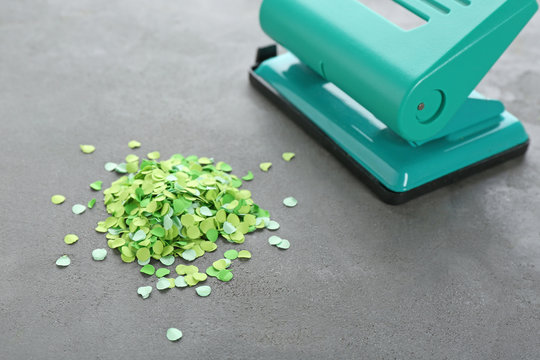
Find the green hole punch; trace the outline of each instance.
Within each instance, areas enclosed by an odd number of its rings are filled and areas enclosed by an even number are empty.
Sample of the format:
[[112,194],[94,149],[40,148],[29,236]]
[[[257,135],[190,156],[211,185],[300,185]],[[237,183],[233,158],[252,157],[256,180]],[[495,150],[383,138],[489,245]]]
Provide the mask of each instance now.
[[505,109],[501,102],[485,98],[474,89],[539,8],[536,0],[394,0],[394,4],[424,20],[422,24],[411,29],[404,29],[370,7],[370,0],[263,0],[260,12],[261,27],[272,39],[290,51],[278,56],[276,45],[258,49],[256,63],[250,71],[251,83],[288,114],[309,133],[317,138],[355,173],[384,201],[391,204],[399,204],[481,170],[525,153],[530,140],[520,121]]

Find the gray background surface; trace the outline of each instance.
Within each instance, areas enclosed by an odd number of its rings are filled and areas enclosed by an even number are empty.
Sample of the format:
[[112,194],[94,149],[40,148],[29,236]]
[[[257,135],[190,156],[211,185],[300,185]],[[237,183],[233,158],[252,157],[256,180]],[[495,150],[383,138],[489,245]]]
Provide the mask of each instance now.
[[[258,0],[47,1],[1,0],[0,5],[0,142],[2,173],[0,177],[0,222],[2,226],[0,258],[0,359],[133,359],[156,358],[193,359],[538,359],[540,352],[540,114],[540,19],[537,15],[480,86],[485,95],[502,99],[510,110],[523,120],[533,141],[528,155],[397,208],[380,203],[352,174],[247,84],[247,73],[257,47],[271,42],[258,27]],[[97,263],[90,258],[91,249],[107,246],[104,237],[93,230],[97,221],[106,217],[102,204],[78,217],[69,208],[94,196],[87,184],[100,178],[107,184],[117,177],[102,170],[104,162],[120,160],[131,151],[126,143],[133,138],[144,143],[137,155],[159,149],[164,157],[177,153],[211,156],[229,162],[239,176],[252,169],[257,178],[246,186],[282,226],[277,234],[291,240],[292,248],[283,252],[267,244],[268,231],[253,233],[242,247],[253,251],[253,260],[236,265],[235,280],[226,284],[209,281],[214,290],[210,298],[197,298],[193,289],[154,292],[145,302],[136,295],[137,287],[155,282],[139,274],[137,264],[124,264],[111,250],[105,262]],[[218,252],[195,261],[203,269],[232,245],[221,242]],[[185,332],[179,344],[165,339],[166,328],[175,326]],[[72,258],[72,265],[62,270],[53,264],[65,252]],[[78,150],[79,143],[96,144],[97,151],[88,157]],[[295,209],[284,208],[280,201],[291,194],[300,201]],[[73,246],[64,245],[63,236],[72,231],[82,238]],[[63,206],[52,206],[50,195],[64,193],[68,199]],[[256,167],[262,160],[275,162],[270,172],[264,175]],[[279,158],[283,151],[296,151],[297,159],[287,164]]]

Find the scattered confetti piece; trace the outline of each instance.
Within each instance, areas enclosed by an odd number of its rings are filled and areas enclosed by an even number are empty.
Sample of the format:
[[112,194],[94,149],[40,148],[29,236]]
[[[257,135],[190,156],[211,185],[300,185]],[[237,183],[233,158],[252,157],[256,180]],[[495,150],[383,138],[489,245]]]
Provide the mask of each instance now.
[[135,140],[131,140],[128,144],[128,146],[132,149],[139,148],[141,145],[141,143]]
[[188,285],[184,279],[184,277],[182,276],[177,276],[179,277],[175,278],[175,286],[178,287],[183,288],[188,286]]
[[233,278],[233,274],[230,270],[224,269],[222,270],[220,270],[216,277],[221,281],[225,282],[229,282]]
[[188,250],[183,251],[181,255],[182,258],[187,261],[194,261],[197,256],[196,252],[192,249],[188,249]]
[[212,266],[211,266],[206,269],[206,274],[209,276],[216,277],[219,272],[220,271],[216,269]]
[[276,236],[270,236],[268,240],[269,244],[275,246],[281,242],[283,240],[280,237]]
[[87,205],[88,208],[91,209],[93,208],[96,202],[96,199],[94,198],[90,200]]
[[254,176],[252,172],[250,171],[248,171],[248,174],[242,177],[243,180],[248,181],[249,181],[253,180]]
[[95,150],[95,146],[91,145],[80,145],[80,148],[82,152],[86,154],[90,154],[94,152]]
[[102,188],[102,183],[104,182],[100,181],[96,181],[94,182],[89,185],[91,189],[92,189],[96,191],[100,191]]
[[248,250],[242,250],[238,252],[238,258],[241,259],[249,259],[253,256],[252,255]]
[[73,213],[78,215],[83,213],[86,209],[87,208],[83,205],[79,204],[75,204],[74,206],[73,204],[72,211]]
[[259,165],[259,166],[262,171],[267,172],[268,172],[270,168],[272,165],[272,163],[270,162],[264,162]]
[[216,164],[216,168],[221,171],[227,172],[231,172],[232,171],[232,167],[228,164],[224,162],[221,161]]
[[168,340],[173,342],[176,341],[177,341],[182,338],[183,334],[182,333],[179,329],[175,328],[169,328],[167,331],[166,335]]
[[282,156],[283,160],[284,160],[288,162],[289,162],[295,157],[295,153],[290,152],[286,152],[282,154]]
[[155,273],[156,277],[160,278],[170,274],[170,270],[166,268],[159,268]]
[[279,223],[278,223],[275,221],[271,220],[271,222],[270,220],[267,226],[267,229],[270,230],[275,231],[273,230],[278,230],[280,227]]
[[[164,256],[160,258],[160,261],[163,265],[168,266],[172,265],[173,264],[175,260],[174,256],[170,255],[166,256]],[[164,236],[166,234],[162,233],[164,234],[160,236]],[[156,236],[158,236],[157,234]]]
[[118,166],[119,165],[113,162],[107,162],[104,166],[105,170],[111,172],[115,170]]
[[288,240],[284,239],[278,244],[277,243],[277,247],[281,249],[285,250],[290,248],[290,242]]
[[51,202],[56,205],[62,204],[66,199],[65,196],[61,195],[53,195],[51,198]]
[[95,261],[102,261],[106,258],[107,254],[107,253],[106,249],[100,248],[96,249],[95,248],[92,252],[92,256]]
[[118,173],[124,174],[127,173],[127,164],[125,163],[119,163],[114,170]]
[[61,267],[65,267],[69,266],[71,262],[70,258],[66,255],[64,255],[62,256],[56,260],[56,265]]
[[226,259],[233,260],[237,259],[239,254],[237,250],[231,249],[229,250],[227,250],[224,254],[224,256]]
[[156,151],[152,152],[151,152],[147,154],[148,159],[152,160],[156,160],[160,158],[160,152]]
[[211,291],[211,287],[206,285],[204,285],[196,288],[196,291],[198,295],[202,297],[206,297],[210,295]]
[[151,286],[143,286],[138,288],[137,293],[144,299],[148,298],[150,295],[153,289]]
[[215,261],[212,266],[217,270],[219,271],[228,268],[227,263],[225,259],[222,259]]
[[283,204],[288,207],[293,207],[297,205],[298,201],[293,197],[288,197],[283,200]]
[[79,237],[77,235],[73,234],[67,234],[66,236],[65,234],[64,241],[65,243],[70,245],[73,244],[79,240]]
[[152,274],[153,276],[155,272],[155,268],[154,266],[150,264],[145,264],[140,270],[140,272],[151,276]]
[[157,283],[156,286],[157,289],[160,290],[164,290],[170,288],[170,282],[168,278],[160,278]]

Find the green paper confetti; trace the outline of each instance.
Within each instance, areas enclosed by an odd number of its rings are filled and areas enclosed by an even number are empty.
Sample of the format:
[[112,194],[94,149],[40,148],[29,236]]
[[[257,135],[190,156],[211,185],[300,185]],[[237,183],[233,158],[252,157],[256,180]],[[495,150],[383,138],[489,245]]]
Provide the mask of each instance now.
[[151,286],[143,286],[138,288],[137,293],[144,299],[148,298],[150,295],[153,289]]
[[100,248],[92,250],[92,254],[93,260],[98,261],[102,261],[106,258],[107,254],[107,253],[106,249]]
[[100,181],[96,181],[94,182],[89,185],[91,189],[92,189],[96,191],[100,191],[102,188],[102,183],[104,182]]
[[275,246],[281,242],[283,240],[280,237],[276,236],[270,236],[268,240],[269,244]]
[[228,172],[232,171],[232,167],[228,164],[224,162],[221,161],[216,164],[216,168],[221,171]]
[[73,234],[67,234],[66,236],[65,234],[64,241],[65,243],[70,245],[73,244],[79,240],[79,237],[77,235]]
[[211,266],[206,269],[206,274],[209,276],[216,277],[219,272],[220,271],[216,269],[212,266]]
[[79,204],[75,204],[74,206],[73,204],[72,211],[73,213],[78,215],[83,213],[86,209],[87,208],[83,205]]
[[56,205],[62,204],[66,199],[65,196],[61,195],[53,195],[51,198],[51,202]]
[[156,288],[161,291],[162,290],[169,289],[171,284],[168,278],[161,278],[157,281],[156,286]]
[[166,335],[168,340],[172,342],[177,341],[182,338],[183,334],[182,333],[179,329],[175,328],[169,328],[167,331]]
[[196,288],[196,293],[201,297],[206,297],[210,295],[211,291],[211,287],[206,285],[204,285]]
[[175,261],[174,256],[170,255],[166,256],[164,256],[160,258],[160,261],[163,265],[168,266],[172,265],[174,262]]
[[155,273],[156,277],[161,278],[164,276],[168,275],[170,274],[170,270],[166,268],[159,268]]
[[239,254],[237,250],[231,249],[229,250],[227,250],[224,254],[224,256],[226,259],[233,260],[237,259]]
[[203,273],[199,273],[197,272],[192,274],[193,278],[194,279],[199,282],[203,282],[203,281],[207,280],[207,274]]
[[228,267],[227,263],[225,259],[221,259],[216,261],[211,265],[215,268],[215,269],[219,271],[227,268]]
[[233,274],[230,270],[224,269],[222,270],[220,270],[216,277],[221,281],[225,282],[229,282],[233,278]]
[[136,251],[136,256],[138,260],[143,261],[150,259],[150,251],[148,248],[144,247],[140,248]]
[[273,230],[278,230],[280,227],[279,223],[278,223],[275,221],[271,220],[271,222],[270,220],[267,226],[267,229],[270,230],[275,231]]
[[69,266],[71,262],[70,258],[66,255],[64,255],[62,256],[56,260],[56,265],[61,267],[65,267]]
[[253,180],[254,176],[252,172],[250,171],[248,171],[248,174],[242,177],[243,180],[248,181],[249,181]]
[[135,140],[131,140],[130,142],[129,140],[128,146],[132,149],[139,148],[141,145],[141,143]]
[[155,271],[155,267],[154,266],[150,264],[145,264],[140,270],[140,272],[151,276],[154,275]]
[[284,160],[288,162],[289,162],[295,157],[295,153],[290,152],[286,152],[282,154],[282,156],[283,160]]
[[160,158],[160,152],[156,151],[152,152],[151,152],[147,154],[148,159],[152,160],[156,160]]
[[268,172],[270,168],[272,165],[272,163],[270,162],[263,162],[262,164],[261,162],[259,166],[262,171],[267,172]]
[[281,249],[285,250],[290,248],[290,242],[288,240],[284,239],[278,244],[277,243],[277,247]]
[[283,204],[288,207],[293,207],[297,205],[298,201],[293,197],[288,197],[283,200]]
[[242,250],[238,252],[238,258],[241,259],[249,259],[253,256],[252,255],[248,250]]
[[187,287],[188,285],[185,280],[183,276],[177,276],[179,277],[175,278],[175,286],[181,288]]
[[90,154],[94,152],[95,150],[95,146],[91,145],[80,145],[80,148],[82,152],[86,154]]
[[93,208],[96,202],[96,199],[94,198],[90,200],[87,205],[88,208],[91,209]]
[[119,165],[113,162],[107,162],[104,166],[105,170],[111,172],[115,170],[118,166]]
[[181,256],[182,256],[183,259],[187,261],[191,261],[195,260],[195,259],[197,255],[195,251],[196,250],[190,249],[183,251]]

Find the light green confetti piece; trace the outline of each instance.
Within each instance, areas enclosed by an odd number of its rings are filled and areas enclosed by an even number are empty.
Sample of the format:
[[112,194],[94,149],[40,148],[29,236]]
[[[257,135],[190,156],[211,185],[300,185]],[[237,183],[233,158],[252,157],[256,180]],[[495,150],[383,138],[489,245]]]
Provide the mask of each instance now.
[[231,234],[235,232],[236,232],[236,227],[229,222],[226,221],[223,225],[223,229],[225,233],[230,235]]
[[206,297],[210,295],[211,291],[211,287],[206,285],[204,285],[196,288],[196,293],[200,296],[202,297]]
[[172,265],[174,263],[175,259],[173,255],[169,255],[160,258],[160,261],[163,265],[168,266]]
[[275,221],[271,220],[271,222],[270,220],[267,226],[267,229],[270,230],[275,231],[273,230],[278,230],[280,227],[279,223],[278,223]]
[[181,256],[184,260],[188,261],[192,261],[196,259],[197,255],[194,249],[188,249],[183,252]]
[[249,259],[253,256],[252,255],[248,250],[242,250],[238,252],[238,258],[241,259]]
[[107,254],[107,253],[106,249],[100,248],[96,249],[95,248],[92,252],[92,256],[95,261],[102,261],[106,258]]
[[71,262],[70,258],[66,255],[64,255],[62,256],[56,260],[56,265],[61,267],[65,267],[69,266]]
[[145,247],[141,247],[143,248],[139,248],[136,252],[136,255],[137,259],[141,261],[145,261],[149,259],[151,254],[150,253],[149,249]]
[[199,282],[202,282],[207,280],[207,274],[203,273],[201,273],[197,272],[192,274],[193,278],[194,279]]
[[227,250],[224,254],[224,256],[226,259],[233,260],[237,259],[239,254],[237,250],[233,249],[229,249],[231,250]]
[[152,236],[153,235],[154,235],[160,238],[165,236],[165,230],[162,226],[158,225],[151,229]]
[[214,242],[217,240],[219,234],[217,230],[215,229],[211,229],[206,232],[206,236],[209,241]]
[[268,240],[269,244],[274,246],[280,243],[283,240],[280,237],[276,236],[270,236]]
[[164,290],[170,288],[170,283],[169,279],[165,278],[161,278],[157,281],[156,286],[156,288],[159,290]]
[[156,277],[160,278],[162,277],[170,274],[170,270],[166,268],[160,268],[155,272]]
[[270,162],[263,162],[262,164],[261,162],[259,166],[262,171],[267,172],[268,172],[270,168],[272,165],[272,163]]
[[288,207],[293,207],[297,205],[298,201],[293,197],[288,197],[283,200],[283,204]]
[[229,172],[232,171],[232,167],[228,164],[224,162],[221,161],[217,163],[216,166],[217,169],[225,172]]
[[87,205],[88,208],[91,209],[93,208],[96,202],[96,199],[94,198],[90,200]]
[[142,230],[138,230],[134,235],[133,233],[132,240],[137,242],[138,241],[144,240],[146,237],[146,233]]
[[175,328],[169,328],[167,331],[166,335],[168,340],[173,342],[181,339],[183,335],[181,331],[179,329]]
[[131,163],[136,162],[140,159],[139,158],[137,155],[133,154],[128,154],[130,155],[127,155],[125,159],[126,163]]
[[151,152],[147,154],[148,159],[152,160],[156,160],[160,158],[160,152],[156,151],[152,152]]
[[288,162],[289,162],[295,157],[295,153],[290,152],[286,152],[282,154],[282,156],[283,160],[284,160]]
[[155,271],[155,267],[154,266],[150,264],[145,264],[140,270],[140,272],[151,276],[154,275]]
[[67,234],[66,236],[65,234],[64,241],[65,243],[71,245],[69,244],[73,244],[79,240],[79,237],[77,235],[73,234]]
[[211,266],[206,269],[206,274],[209,276],[216,277],[219,272],[220,271],[216,269],[212,266]]
[[183,276],[179,276],[174,280],[175,282],[175,286],[181,288],[187,287],[188,285],[184,279],[184,277]]
[[211,217],[213,215],[211,210],[206,206],[202,206],[200,209],[201,216],[202,215],[203,215],[207,217]]
[[80,145],[80,148],[82,152],[86,154],[90,154],[94,152],[95,150],[95,146],[91,145]]
[[233,262],[229,259],[224,259],[226,263],[226,267],[228,268],[232,263]]
[[277,243],[277,247],[281,249],[285,250],[290,248],[290,242],[288,240],[284,239],[278,244]]
[[229,270],[225,269],[221,270],[220,270],[216,277],[221,281],[226,282],[230,281],[233,277],[233,273]]
[[141,145],[141,143],[135,140],[131,140],[130,142],[129,140],[128,146],[132,149],[139,148]]
[[202,241],[199,245],[203,251],[204,250],[206,252],[212,252],[216,250],[217,249],[217,245],[215,243],[208,241]]
[[131,174],[134,173],[136,173],[139,169],[139,167],[138,162],[129,162],[131,163],[127,163],[126,167],[126,171]]
[[137,293],[144,299],[148,298],[150,295],[153,289],[151,286],[143,286],[138,288]]
[[119,165],[113,162],[107,162],[104,166],[105,170],[111,172],[115,170],[117,167]]
[[83,205],[79,204],[75,204],[74,206],[73,204],[72,211],[73,213],[78,215],[83,213],[86,209],[87,208]]
[[102,183],[104,182],[100,181],[96,181],[94,182],[89,185],[91,189],[92,189],[96,191],[100,191],[102,188]]
[[115,169],[115,170],[117,173],[121,173],[123,174],[127,173],[127,164],[125,163],[119,163]]
[[227,268],[228,266],[226,260],[227,259],[221,259],[216,261],[212,264],[212,265],[215,269],[219,271]]
[[61,195],[53,195],[51,198],[51,202],[56,205],[62,204],[66,199],[65,196]]
[[248,174],[242,177],[243,180],[248,181],[249,181],[253,180],[254,176],[252,172],[250,171],[248,171]]
[[143,261],[137,260],[137,261],[140,266],[144,266],[150,263],[150,258],[145,261]]

